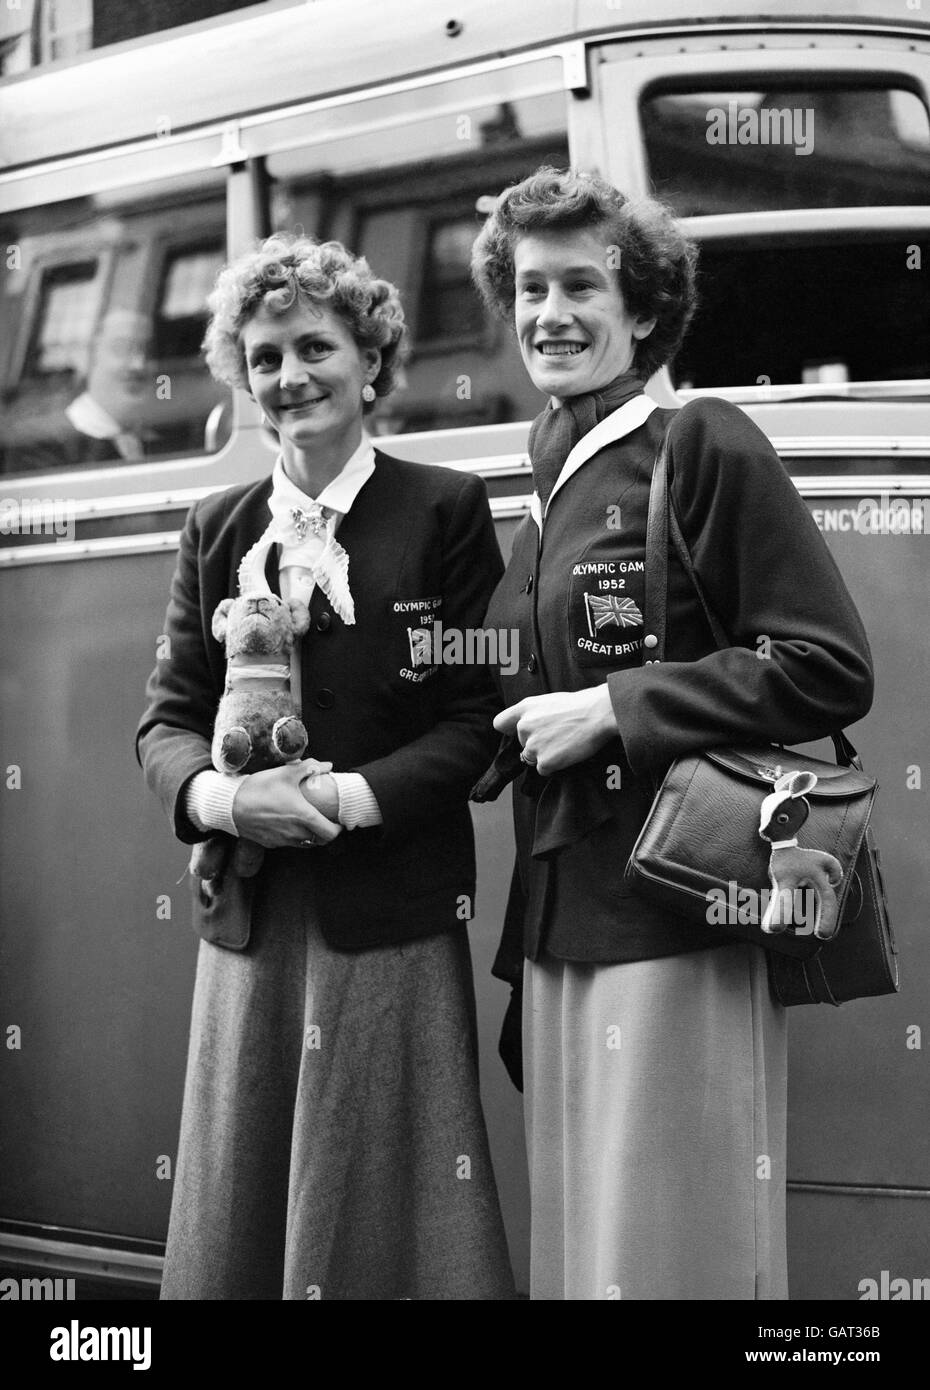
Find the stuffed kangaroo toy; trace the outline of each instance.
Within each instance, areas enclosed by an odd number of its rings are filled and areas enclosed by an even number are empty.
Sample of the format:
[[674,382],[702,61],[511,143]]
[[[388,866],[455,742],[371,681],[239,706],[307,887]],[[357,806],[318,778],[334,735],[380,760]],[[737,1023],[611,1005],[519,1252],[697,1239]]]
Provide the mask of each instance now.
[[[309,608],[302,600],[285,601],[270,592],[249,594],[223,600],[214,612],[211,629],[216,640],[225,644],[227,660],[225,689],[217,711],[211,754],[215,769],[228,774],[249,773],[299,760],[307,749],[308,735],[294,704],[290,687],[290,656],[295,640],[309,629]],[[258,871],[265,853],[260,845],[239,838],[232,847],[229,835],[215,835],[194,847],[190,865],[191,873],[204,882],[223,876],[232,849],[233,868],[241,877],[250,877]]]

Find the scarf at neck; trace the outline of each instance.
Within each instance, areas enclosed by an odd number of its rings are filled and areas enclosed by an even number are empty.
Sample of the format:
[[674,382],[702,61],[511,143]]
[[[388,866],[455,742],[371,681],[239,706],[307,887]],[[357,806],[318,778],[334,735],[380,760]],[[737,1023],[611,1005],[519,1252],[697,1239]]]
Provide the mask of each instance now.
[[643,390],[642,380],[630,371],[621,374],[600,390],[568,398],[556,409],[549,404],[531,425],[528,448],[537,492],[544,510],[566,459],[574,446],[600,421]]

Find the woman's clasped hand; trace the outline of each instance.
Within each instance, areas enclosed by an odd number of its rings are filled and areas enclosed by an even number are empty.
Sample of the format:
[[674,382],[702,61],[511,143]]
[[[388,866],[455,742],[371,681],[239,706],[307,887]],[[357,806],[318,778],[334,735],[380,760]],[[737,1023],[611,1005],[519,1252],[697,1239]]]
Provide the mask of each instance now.
[[334,819],[338,812],[338,795],[332,778],[327,776],[334,765],[307,758],[295,763],[254,773],[241,779],[233,804],[233,814],[241,836],[268,848],[303,847],[312,836],[321,844],[330,842],[343,832],[343,827]]

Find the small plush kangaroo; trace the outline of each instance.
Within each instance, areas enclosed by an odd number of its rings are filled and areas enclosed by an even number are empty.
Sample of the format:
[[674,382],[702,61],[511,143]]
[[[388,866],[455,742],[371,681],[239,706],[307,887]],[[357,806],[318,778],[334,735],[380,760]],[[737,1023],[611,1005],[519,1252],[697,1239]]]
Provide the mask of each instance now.
[[[269,592],[224,599],[213,613],[212,632],[217,641],[225,643],[227,662],[225,689],[217,711],[211,753],[215,769],[228,774],[249,773],[298,760],[303,756],[308,742],[307,731],[295,707],[290,688],[290,656],[295,640],[309,629],[309,608],[302,600],[285,601]],[[262,847],[250,841],[216,834],[194,846],[189,870],[204,884],[222,878],[231,856],[235,872],[242,878],[256,874],[265,855]]]

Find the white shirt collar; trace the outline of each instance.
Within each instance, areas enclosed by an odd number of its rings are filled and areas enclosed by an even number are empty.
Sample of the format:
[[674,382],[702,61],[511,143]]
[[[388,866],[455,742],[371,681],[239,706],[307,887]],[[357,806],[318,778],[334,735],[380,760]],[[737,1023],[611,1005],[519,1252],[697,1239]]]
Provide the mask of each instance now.
[[[321,506],[344,515],[349,512],[359,492],[375,471],[375,453],[371,437],[363,431],[359,446],[347,461],[339,473],[320,493],[314,500]],[[279,453],[274,466],[272,496],[290,506],[305,507],[309,496],[286,475],[283,464],[283,456]]]
[[65,412],[69,420],[78,432],[95,439],[112,439],[123,432],[121,425],[86,391],[77,397],[66,407]]

